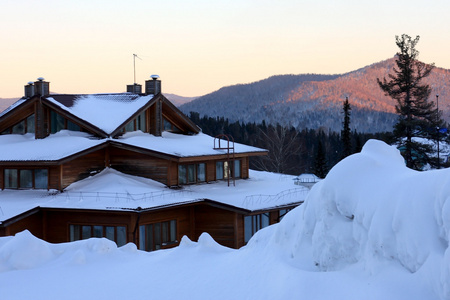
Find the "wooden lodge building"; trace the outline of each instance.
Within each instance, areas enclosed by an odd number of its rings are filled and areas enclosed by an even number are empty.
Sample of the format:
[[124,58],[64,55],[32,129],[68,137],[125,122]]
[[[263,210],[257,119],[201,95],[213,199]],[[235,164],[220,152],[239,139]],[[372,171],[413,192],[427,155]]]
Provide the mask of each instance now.
[[[296,190],[294,199],[283,197],[270,201],[261,201],[255,205],[250,203],[247,195],[230,192],[238,186],[251,186],[249,160],[252,156],[267,155],[266,150],[235,143],[229,137],[221,136],[214,138],[206,135],[169,101],[161,92],[161,82],[156,75],[145,83],[145,93],[141,92],[142,87],[137,84],[127,86],[128,93],[82,95],[50,94],[49,83],[42,78],[25,86],[25,96],[0,114],[0,236],[13,235],[26,229],[39,238],[54,243],[73,241],[93,237],[105,237],[114,241],[120,246],[133,241],[140,249],[150,251],[177,245],[184,235],[196,241],[202,232],[207,232],[220,244],[235,248],[243,246],[258,229],[279,221],[283,214],[303,201],[304,195]],[[88,184],[103,190],[86,192]],[[134,186],[139,188],[139,197],[133,191]],[[105,190],[110,185],[115,193]],[[117,192],[118,187],[127,193]],[[287,188],[280,186],[280,193]]]

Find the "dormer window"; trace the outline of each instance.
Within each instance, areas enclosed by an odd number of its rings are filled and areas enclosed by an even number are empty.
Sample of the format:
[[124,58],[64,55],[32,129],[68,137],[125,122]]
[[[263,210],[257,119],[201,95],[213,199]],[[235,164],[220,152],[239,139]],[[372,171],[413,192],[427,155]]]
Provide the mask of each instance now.
[[57,113],[51,110],[50,115],[50,126],[51,132],[52,134],[60,131],[61,130],[65,129],[73,131],[81,131],[81,129],[78,125],[63,117]]
[[4,134],[18,134],[35,133],[35,116],[36,115],[32,114],[18,123],[0,133],[3,135]]
[[130,132],[140,130],[143,132],[147,132],[146,129],[146,114],[144,110],[141,114],[140,114],[134,119],[128,123],[125,127],[125,132]]

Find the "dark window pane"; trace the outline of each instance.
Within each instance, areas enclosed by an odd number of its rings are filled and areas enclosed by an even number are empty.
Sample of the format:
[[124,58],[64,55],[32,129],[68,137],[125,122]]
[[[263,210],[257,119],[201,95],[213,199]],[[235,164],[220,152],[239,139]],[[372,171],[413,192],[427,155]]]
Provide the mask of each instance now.
[[135,131],[134,124],[134,120],[132,120],[132,121],[128,123],[125,127],[125,131],[128,132],[130,132]]
[[25,132],[25,120],[20,122],[19,123],[12,127],[12,133],[15,134],[24,134]]
[[115,241],[115,227],[111,226],[106,226],[105,229],[105,237],[110,240],[113,241]]
[[153,251],[154,250],[153,241],[153,224],[152,226],[151,224],[146,226],[146,246],[145,250],[149,251]]
[[82,226],[82,239],[87,239],[92,237],[91,230],[91,226]]
[[103,237],[103,226],[93,226],[93,237],[99,238]]
[[181,184],[187,184],[187,179],[186,175],[187,171],[187,167],[184,165],[179,165],[178,168],[178,183]]
[[154,226],[154,250],[155,248],[157,250],[161,248],[161,223],[155,223]]
[[116,226],[117,232],[117,238],[116,242],[118,247],[120,247],[126,244],[127,240],[126,235],[126,227],[124,226],[118,226],[117,228]]
[[35,175],[35,188],[38,189],[47,189],[48,187],[48,170],[46,169],[36,169],[35,171],[34,169]]
[[143,112],[137,117],[137,122],[136,120],[137,125],[137,129],[142,131],[145,132],[145,111]]
[[239,160],[235,160],[234,163],[234,177],[236,178],[240,178],[241,176],[241,161]]
[[26,120],[27,126],[27,130],[26,128],[27,133],[34,133],[35,131],[35,115],[33,114],[29,116]]
[[145,240],[146,242],[145,235],[145,225],[140,225],[139,228],[139,249],[142,250],[146,250],[145,245]]
[[55,133],[63,129],[65,129],[65,119],[54,111],[51,111],[50,115],[51,119],[51,133]]
[[216,179],[219,180],[223,179],[224,177],[224,166],[223,162],[216,162]]
[[171,220],[170,223],[170,240],[171,242],[175,242],[177,240],[176,235],[177,229],[176,224],[176,220]]
[[18,188],[18,170],[16,169],[5,169],[4,172],[4,174],[5,188]]
[[206,180],[206,174],[205,163],[199,163],[197,167],[197,181],[200,182],[205,182]]
[[168,243],[169,239],[169,222],[162,222],[162,244],[164,245]]
[[70,241],[75,241],[80,240],[80,226],[78,225],[71,225],[69,226],[70,232]]
[[188,165],[188,183],[195,183],[196,181],[196,174],[195,174],[196,172],[195,165]]
[[265,213],[261,215],[261,228],[263,228],[269,226],[269,213]]
[[33,188],[33,170],[20,170],[20,188]]
[[246,244],[250,239],[253,234],[252,229],[252,216],[245,216],[244,219],[244,238]]
[[81,131],[80,125],[79,127],[77,124],[76,124],[68,120],[67,121],[67,129],[73,131]]

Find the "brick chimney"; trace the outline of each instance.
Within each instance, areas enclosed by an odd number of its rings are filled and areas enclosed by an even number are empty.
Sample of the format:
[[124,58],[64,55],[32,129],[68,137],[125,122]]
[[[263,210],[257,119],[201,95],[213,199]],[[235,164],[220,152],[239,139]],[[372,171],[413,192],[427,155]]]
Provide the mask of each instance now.
[[155,95],[161,92],[161,82],[158,75],[151,75],[151,78],[153,79],[145,81],[145,94],[147,95],[151,95],[149,94]]
[[49,82],[44,81],[44,78],[40,76],[34,84],[35,90],[34,88],[35,94],[35,95],[46,96],[50,94],[49,89]]

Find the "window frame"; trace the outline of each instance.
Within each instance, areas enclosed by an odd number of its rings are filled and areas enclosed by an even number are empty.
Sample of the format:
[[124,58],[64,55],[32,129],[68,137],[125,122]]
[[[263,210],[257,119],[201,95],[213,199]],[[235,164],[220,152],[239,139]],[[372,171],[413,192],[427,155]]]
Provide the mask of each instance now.
[[177,219],[171,219],[158,222],[140,224],[138,229],[139,235],[138,250],[149,251],[149,252],[158,250],[168,248],[177,244],[178,242],[178,223]]
[[[119,248],[127,243],[127,227],[125,224],[121,225],[99,224],[90,224],[92,225],[77,223],[71,223],[68,228],[69,234],[69,240],[70,242],[92,238],[106,238],[116,243]],[[109,229],[114,228],[114,238],[113,240],[108,237],[107,231],[108,227]],[[95,234],[95,230],[99,231],[97,230],[101,229],[101,236]],[[119,229],[124,231],[124,233],[120,232],[119,234]]]
[[[31,168],[26,167],[16,168],[6,167],[2,169],[3,177],[3,184],[2,189],[23,189],[21,190],[30,189],[49,190],[49,168],[36,168],[31,167]],[[46,187],[36,187],[36,173],[40,171],[45,171],[47,179],[46,183]],[[11,184],[7,185],[6,175],[7,171],[16,171],[15,185],[11,187]],[[22,180],[26,178],[21,176],[21,173],[25,173],[31,170],[31,187],[27,186],[28,187],[23,187]]]
[[[205,162],[199,162],[201,163],[183,164],[179,164],[178,167],[178,185],[183,185],[196,184],[206,182],[206,170],[207,170]],[[200,172],[201,168],[203,168],[203,172]],[[201,179],[200,175],[203,174],[202,178]]]

